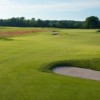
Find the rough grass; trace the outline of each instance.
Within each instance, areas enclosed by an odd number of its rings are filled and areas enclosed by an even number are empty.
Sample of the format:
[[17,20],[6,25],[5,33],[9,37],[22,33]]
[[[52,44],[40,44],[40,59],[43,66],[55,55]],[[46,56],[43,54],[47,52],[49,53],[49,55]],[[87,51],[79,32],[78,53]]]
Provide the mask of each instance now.
[[1,30],[0,33],[1,36],[6,36],[4,37],[13,36],[21,35],[28,34],[37,33],[42,32],[46,32],[50,30],[46,30],[39,28],[13,28],[15,27],[11,28],[5,28],[1,27],[0,30]]
[[[99,100],[100,98],[100,81],[95,81],[91,80],[72,77],[55,74],[50,71],[51,68],[56,66],[63,65],[75,66],[89,68],[97,70],[100,70],[100,34],[95,33],[98,30],[80,30],[74,29],[76,30],[64,29],[49,29],[45,28],[43,29],[39,28],[40,30],[44,30],[46,32],[42,32],[20,35],[22,36],[9,37],[14,40],[12,41],[5,41],[4,39],[0,39],[0,100]],[[3,31],[7,32],[10,31],[19,30],[17,31],[24,30],[39,30],[36,28],[18,28],[1,27],[0,32]],[[59,31],[59,36],[50,35],[53,30],[54,31]]]

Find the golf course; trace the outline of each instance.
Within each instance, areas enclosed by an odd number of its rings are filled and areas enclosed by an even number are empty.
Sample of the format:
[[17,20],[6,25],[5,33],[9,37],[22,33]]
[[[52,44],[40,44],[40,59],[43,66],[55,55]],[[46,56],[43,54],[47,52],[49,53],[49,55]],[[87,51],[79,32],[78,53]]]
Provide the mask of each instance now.
[[4,27],[0,27],[0,100],[99,100],[100,98],[100,82],[99,80],[95,80],[76,77],[71,76],[67,75],[63,75],[52,72],[52,69],[56,67],[63,66],[72,66],[82,68],[90,69],[98,71],[100,71],[100,34],[99,29],[63,29],[57,28],[32,28]]

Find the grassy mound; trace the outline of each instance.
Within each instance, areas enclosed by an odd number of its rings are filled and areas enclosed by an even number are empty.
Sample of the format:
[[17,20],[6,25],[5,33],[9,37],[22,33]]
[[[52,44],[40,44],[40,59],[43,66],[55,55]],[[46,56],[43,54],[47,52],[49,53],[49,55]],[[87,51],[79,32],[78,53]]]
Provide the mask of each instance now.
[[56,67],[67,66],[71,66],[69,67],[73,66],[71,67],[77,67],[84,68],[91,69],[95,70],[100,71],[100,66],[99,68],[100,62],[100,58],[97,58],[93,59],[89,59],[75,60],[61,61],[51,62],[53,63],[48,64],[44,64],[41,68],[40,70],[46,72],[52,72],[52,69]]

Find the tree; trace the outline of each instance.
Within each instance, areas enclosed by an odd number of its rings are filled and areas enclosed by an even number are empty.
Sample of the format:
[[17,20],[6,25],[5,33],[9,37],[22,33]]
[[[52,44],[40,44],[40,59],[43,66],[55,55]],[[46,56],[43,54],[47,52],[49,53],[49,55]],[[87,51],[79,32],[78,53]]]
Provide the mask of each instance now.
[[94,16],[89,16],[91,17],[86,18],[86,20],[83,25],[84,28],[90,29],[94,29],[99,28],[99,18]]
[[14,18],[6,19],[0,19],[0,26],[6,26],[21,27],[47,27],[62,28],[82,28],[83,22],[82,21],[78,21],[64,20],[43,20],[39,19],[35,20],[35,18],[30,19],[26,19],[23,17],[16,17],[18,18],[12,17]]

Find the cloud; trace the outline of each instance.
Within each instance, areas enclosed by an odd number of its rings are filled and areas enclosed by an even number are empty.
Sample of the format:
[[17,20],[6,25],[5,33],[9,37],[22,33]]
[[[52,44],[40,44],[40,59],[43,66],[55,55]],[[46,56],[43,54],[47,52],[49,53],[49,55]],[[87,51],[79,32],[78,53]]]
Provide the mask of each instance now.
[[32,2],[31,3],[25,2],[26,0],[20,2],[19,0],[0,0],[0,12],[1,16],[3,15],[5,16],[13,14],[12,15],[12,16],[17,15],[19,16],[20,15],[22,16],[26,14],[30,14],[30,16],[32,12],[33,13],[35,14],[43,12],[43,13],[50,12],[65,12],[70,11],[68,12],[72,11],[71,12],[87,10],[87,9],[100,8],[100,0],[83,0],[85,1],[81,0],[61,0],[63,1],[59,0],[52,0],[49,2],[44,1],[46,2],[44,3],[39,3],[39,1],[36,3],[34,3],[34,0],[32,0]]
[[11,0],[4,0],[2,1],[0,0],[0,9],[6,9],[8,11],[9,10],[13,11],[14,10],[26,10],[30,11],[28,10],[39,11],[43,11],[41,10],[46,11],[75,11],[88,9],[95,8],[100,8],[100,1],[98,0],[85,0],[83,1],[79,0],[81,1],[78,0],[74,1],[76,0],[69,2],[62,2],[54,3],[40,4],[39,3],[37,4],[32,3],[34,4],[29,4],[23,3],[25,4],[15,1],[15,2]]

